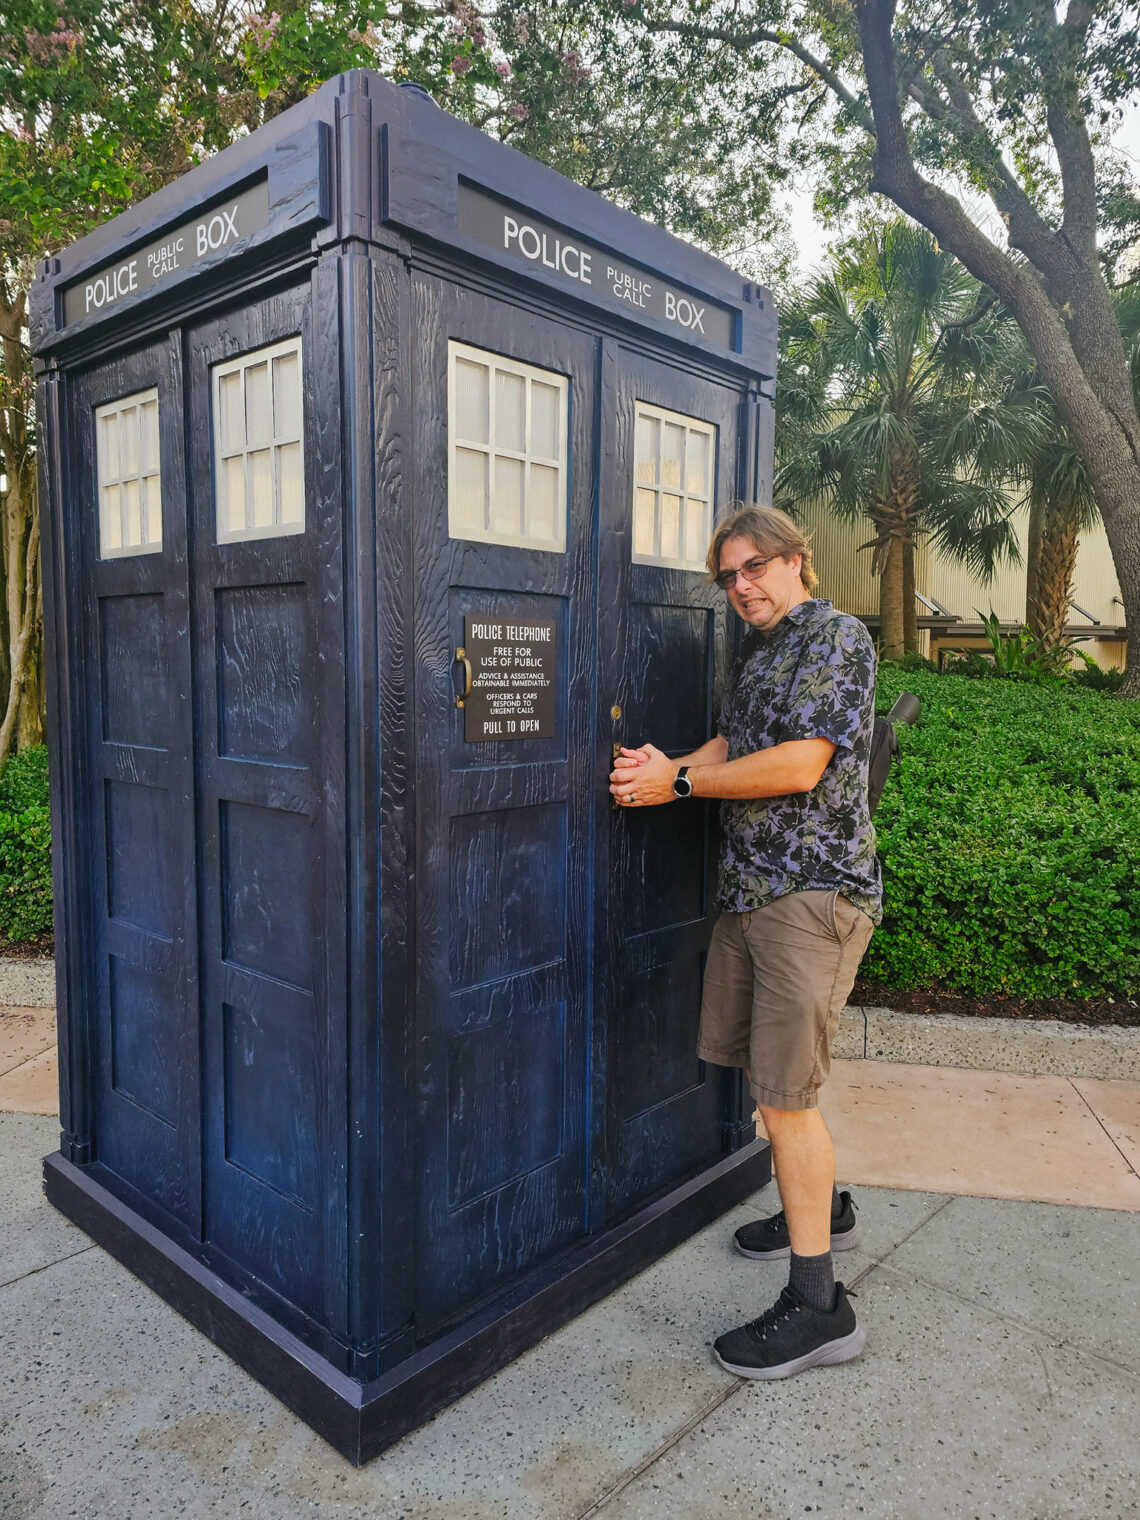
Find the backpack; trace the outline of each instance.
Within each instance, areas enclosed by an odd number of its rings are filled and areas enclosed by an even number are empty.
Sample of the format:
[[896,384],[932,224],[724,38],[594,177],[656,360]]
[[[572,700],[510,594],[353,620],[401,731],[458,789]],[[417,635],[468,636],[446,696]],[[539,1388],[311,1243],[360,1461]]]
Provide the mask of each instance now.
[[876,716],[874,720],[868,771],[868,799],[870,815],[874,815],[899,747],[895,724],[910,724],[916,721],[921,711],[921,702],[912,693],[903,692],[885,717]]

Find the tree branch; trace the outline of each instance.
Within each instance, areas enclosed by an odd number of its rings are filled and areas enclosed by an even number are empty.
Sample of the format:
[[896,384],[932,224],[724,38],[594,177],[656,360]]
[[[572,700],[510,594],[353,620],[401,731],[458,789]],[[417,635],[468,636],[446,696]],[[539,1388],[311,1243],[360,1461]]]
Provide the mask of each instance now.
[[[1062,178],[1063,212],[1061,235],[1080,259],[1087,263],[1095,260],[1097,224],[1096,173],[1092,148],[1083,114],[1074,113],[1071,99],[1065,99],[1059,90],[1048,98],[1046,108],[1047,124],[1058,158]],[[1090,20],[1090,10],[1087,0],[1070,0],[1063,27],[1072,46],[1083,48]]]
[[763,28],[740,32],[724,28],[704,27],[691,23],[661,21],[645,18],[643,23],[650,32],[674,34],[697,40],[724,42],[744,53],[760,43],[770,43],[794,55],[828,87],[870,135],[874,134],[873,120],[865,107],[828,64],[814,55],[791,34]]

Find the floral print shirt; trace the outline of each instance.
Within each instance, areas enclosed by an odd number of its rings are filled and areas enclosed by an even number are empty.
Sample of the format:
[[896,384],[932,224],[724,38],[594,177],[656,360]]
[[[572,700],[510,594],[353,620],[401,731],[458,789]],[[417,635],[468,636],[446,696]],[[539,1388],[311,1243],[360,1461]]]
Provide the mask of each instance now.
[[876,656],[868,630],[856,617],[836,612],[829,601],[811,598],[790,609],[770,633],[751,635],[737,664],[721,714],[720,732],[727,741],[730,761],[787,741],[819,737],[833,742],[837,748],[812,792],[721,803],[723,836],[718,901],[726,912],[750,912],[785,894],[814,889],[836,890],[877,922],[881,921],[881,877],[868,805],[868,767],[873,726]]

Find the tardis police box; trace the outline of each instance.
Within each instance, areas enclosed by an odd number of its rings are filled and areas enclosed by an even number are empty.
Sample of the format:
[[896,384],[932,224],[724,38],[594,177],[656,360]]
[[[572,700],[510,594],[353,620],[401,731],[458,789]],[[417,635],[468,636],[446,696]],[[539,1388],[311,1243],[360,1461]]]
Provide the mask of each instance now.
[[720,264],[370,73],[351,72],[39,268],[31,318],[38,373],[51,719],[63,1137],[44,1169],[48,1197],[351,1458],[363,1461],[769,1178],[738,1072],[702,1065],[693,1054],[713,889],[715,811],[700,803],[615,812],[607,788],[614,745],[648,739],[679,754],[711,734],[731,636],[723,598],[701,573],[712,523],[732,499],[768,497],[776,323],[771,299]]

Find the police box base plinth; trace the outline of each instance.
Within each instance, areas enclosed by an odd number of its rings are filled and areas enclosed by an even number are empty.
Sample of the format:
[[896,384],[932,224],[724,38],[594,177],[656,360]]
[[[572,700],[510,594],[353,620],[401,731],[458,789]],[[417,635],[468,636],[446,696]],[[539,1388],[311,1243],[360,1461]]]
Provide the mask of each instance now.
[[429,1344],[379,1378],[362,1384],[341,1372],[129,1208],[81,1168],[54,1153],[43,1160],[45,1197],[354,1464],[368,1461],[770,1180],[771,1164],[768,1144],[758,1139],[603,1233],[582,1241],[539,1269],[453,1332]]

